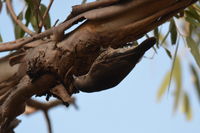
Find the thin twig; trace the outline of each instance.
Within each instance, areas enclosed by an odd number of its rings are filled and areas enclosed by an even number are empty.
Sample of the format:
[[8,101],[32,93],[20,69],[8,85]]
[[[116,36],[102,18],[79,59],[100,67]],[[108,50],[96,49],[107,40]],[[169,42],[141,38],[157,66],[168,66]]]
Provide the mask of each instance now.
[[42,19],[43,21],[40,21],[39,27],[41,27],[45,25],[44,20],[45,20],[47,16],[52,5],[54,1],[55,0],[50,0],[50,2],[44,14]]
[[48,111],[43,111],[47,124],[48,128],[48,132],[51,133],[52,133],[52,127],[50,118],[48,114]]
[[17,24],[23,29],[21,30],[23,30],[30,35],[34,35],[34,32],[33,32],[26,27],[18,18],[15,13],[11,4],[11,1],[10,0],[6,0],[6,4],[11,15],[13,19],[16,23]]
[[[27,101],[26,104],[31,107],[36,109],[36,111],[39,110],[44,110],[42,111],[46,110],[46,111],[52,108],[62,104],[62,102],[58,100],[57,100],[47,103],[45,103],[41,102],[31,99]],[[29,112],[28,114],[30,114]]]
[[[36,32],[40,33],[43,25],[44,25],[45,29],[46,29],[45,23],[42,15],[40,11],[40,3],[41,1],[36,0],[32,0],[32,1],[34,4],[34,8],[36,16],[37,23],[38,29],[38,31]],[[42,25],[39,24],[42,23]]]
[[52,133],[52,128],[50,119],[48,113],[48,111],[52,108],[62,104],[62,102],[58,100],[57,100],[47,103],[40,102],[32,99],[29,100],[25,103],[28,105],[27,108],[30,107],[30,109],[25,111],[25,114],[30,115],[28,114],[32,114],[36,112],[41,110],[44,114],[47,124],[49,133]]
[[59,21],[59,19],[57,19],[54,24],[53,27],[57,27],[56,26]]
[[[38,0],[32,0],[33,5],[34,9],[35,19],[36,17],[36,23],[39,30],[39,19],[39,17],[38,19],[39,15],[39,5],[38,7],[39,3],[38,5]],[[38,30],[36,31],[37,33],[38,31]]]
[[32,37],[24,38],[23,37],[22,41],[17,42],[14,46],[13,43],[8,42],[6,43],[0,43],[0,52],[14,50],[18,49],[22,47],[28,43],[33,41],[39,39],[46,37],[53,34],[55,30],[63,30],[63,31],[69,28],[78,22],[82,21],[84,17],[80,15],[81,16],[77,16],[65,22],[60,24],[56,27],[52,27],[52,28],[45,31],[41,33],[33,35]]

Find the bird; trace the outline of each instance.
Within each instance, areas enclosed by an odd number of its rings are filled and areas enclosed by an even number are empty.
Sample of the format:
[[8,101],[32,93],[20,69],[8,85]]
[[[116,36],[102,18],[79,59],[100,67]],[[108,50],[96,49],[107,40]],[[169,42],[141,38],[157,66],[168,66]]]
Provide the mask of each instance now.
[[151,48],[156,43],[156,39],[153,37],[151,37],[142,42],[140,45],[122,48],[112,49],[114,48],[109,48],[103,52],[99,55],[91,66],[89,70],[86,74],[78,76],[74,76],[74,79],[73,84],[75,88],[83,92],[89,93],[96,92],[112,88],[118,85],[131,71],[140,60],[143,56],[145,52]]

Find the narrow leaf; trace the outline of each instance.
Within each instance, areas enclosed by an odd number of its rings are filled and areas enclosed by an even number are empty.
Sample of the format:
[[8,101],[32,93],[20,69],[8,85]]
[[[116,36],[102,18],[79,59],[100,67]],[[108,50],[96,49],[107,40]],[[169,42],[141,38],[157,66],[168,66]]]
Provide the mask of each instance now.
[[154,32],[154,35],[156,39],[156,46],[159,47],[158,45],[159,43],[159,32],[158,27],[156,27],[153,32]]
[[195,87],[195,89],[196,89],[199,100],[200,102],[200,78],[197,71],[193,65],[190,65],[190,67],[192,74]]
[[1,14],[2,6],[2,1],[0,0],[0,12]]
[[184,93],[183,102],[183,106],[182,107],[184,114],[185,112],[186,118],[187,120],[191,120],[192,118],[192,110],[190,105],[190,101],[188,96],[187,93]]
[[194,26],[199,27],[200,27],[200,23],[196,21],[192,18],[190,17],[186,17],[185,20]]
[[34,16],[32,17],[31,17],[30,21],[33,28],[37,33],[38,30],[38,26],[37,21],[35,16]]
[[165,77],[157,93],[157,100],[160,101],[164,94],[167,90],[168,84],[169,84],[170,76],[170,72],[168,72],[165,76]]
[[195,9],[191,8],[189,8],[190,10],[189,11],[185,11],[187,17],[188,16],[189,16],[195,19],[199,22],[200,22],[200,17],[198,13],[197,13]]
[[[47,26],[48,29],[49,27],[50,29],[51,25],[50,17],[49,12],[45,20],[44,19],[45,23],[46,27]],[[41,4],[41,8],[40,8],[42,15],[43,16],[47,8],[45,5]]]
[[0,35],[0,42],[4,42],[3,41],[1,34]]
[[170,51],[166,48],[164,48],[169,58],[172,59],[172,56]]
[[199,69],[200,67],[200,51],[197,44],[196,43],[191,37],[187,37],[186,39],[188,47],[189,47],[193,56],[196,61],[197,65],[198,63]]
[[170,34],[171,42],[173,45],[176,44],[177,38],[177,30],[176,25],[174,19],[172,19],[170,23]]
[[180,99],[182,84],[182,79],[181,66],[179,58],[177,57],[174,66],[175,64],[174,68],[173,72],[174,70],[173,76],[175,80],[176,85],[175,96],[174,102],[174,106],[173,110],[176,111],[178,107]]
[[82,4],[85,4],[87,1],[88,0],[82,0]]
[[176,81],[176,84],[178,88],[182,88],[182,78],[181,65],[180,60],[177,56],[175,63],[174,70],[174,77]]
[[[14,28],[15,32],[15,38],[17,39],[23,37],[25,33],[18,24],[15,24],[14,26],[15,30]],[[18,14],[18,19],[22,20],[23,18],[23,12],[20,12],[19,16]]]
[[31,7],[29,5],[25,13],[25,15],[26,25],[27,27],[30,22],[30,20],[32,16],[30,15],[32,15],[31,11]]

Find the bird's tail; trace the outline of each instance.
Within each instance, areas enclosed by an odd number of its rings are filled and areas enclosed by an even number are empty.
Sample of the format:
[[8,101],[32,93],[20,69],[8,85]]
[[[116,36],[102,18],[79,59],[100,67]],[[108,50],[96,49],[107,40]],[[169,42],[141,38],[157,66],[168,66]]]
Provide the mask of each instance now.
[[150,49],[152,46],[153,48],[153,46],[156,42],[156,38],[154,37],[150,37],[152,38],[149,38],[142,42],[141,44],[134,48],[134,51],[137,51],[139,53],[143,53]]

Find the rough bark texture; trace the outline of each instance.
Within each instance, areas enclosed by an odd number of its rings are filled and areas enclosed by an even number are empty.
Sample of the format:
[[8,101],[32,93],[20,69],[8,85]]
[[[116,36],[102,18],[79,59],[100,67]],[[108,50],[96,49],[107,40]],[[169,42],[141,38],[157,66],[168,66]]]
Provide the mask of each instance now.
[[[16,52],[1,60],[5,62],[10,58],[10,65],[15,66],[15,73],[8,79],[3,79],[0,83],[0,133],[7,133],[11,131],[13,127],[11,124],[15,121],[17,116],[23,113],[25,109],[26,103],[33,95],[52,95],[60,99],[65,103],[70,103],[70,96],[79,91],[79,87],[74,87],[74,76],[72,75],[79,76],[89,74],[90,69],[94,62],[98,64],[97,58],[103,54],[112,47],[113,49],[117,49],[127,45],[127,43],[135,41],[151,30],[165,22],[188,6],[197,1],[198,0],[129,0],[125,2],[118,0],[113,0],[110,2],[98,2],[74,7],[72,12],[66,20],[66,21],[56,27],[28,38],[25,38],[16,43],[17,52]],[[78,22],[84,20],[86,21],[73,31],[63,36],[65,30]],[[0,46],[1,51],[5,51],[6,47]],[[55,89],[53,88],[57,86],[64,86],[64,92],[62,87]],[[13,46],[6,44],[7,50]],[[58,91],[62,91],[66,96],[61,95]],[[97,67],[98,71],[102,71],[100,67]],[[95,85],[93,85],[93,89],[95,89]],[[95,92],[95,90],[91,90],[91,92]],[[118,58],[117,54],[115,58]]]

